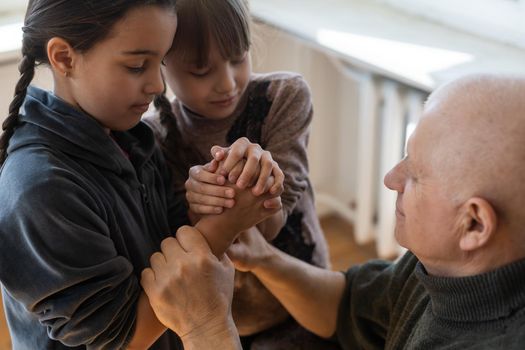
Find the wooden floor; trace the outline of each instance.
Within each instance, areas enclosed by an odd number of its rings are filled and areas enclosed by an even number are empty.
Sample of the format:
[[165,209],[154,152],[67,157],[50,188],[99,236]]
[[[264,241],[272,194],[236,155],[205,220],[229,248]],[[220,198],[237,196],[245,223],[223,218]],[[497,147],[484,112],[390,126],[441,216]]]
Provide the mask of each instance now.
[[[357,246],[353,238],[352,231],[352,226],[341,219],[337,217],[327,217],[320,220],[329,245],[332,265],[332,269],[337,270],[345,270],[350,266],[376,257],[375,250],[373,244],[369,245]],[[9,335],[3,313],[3,309],[0,302],[0,350],[11,350]]]
[[7,329],[7,325],[4,316],[3,307],[1,301],[1,296],[0,299],[0,350],[11,350],[9,334]]

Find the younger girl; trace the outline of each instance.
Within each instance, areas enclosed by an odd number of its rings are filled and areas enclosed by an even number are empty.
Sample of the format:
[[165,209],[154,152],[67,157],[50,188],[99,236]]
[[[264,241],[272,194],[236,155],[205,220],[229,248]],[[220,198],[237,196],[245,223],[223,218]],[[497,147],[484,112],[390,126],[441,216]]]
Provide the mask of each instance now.
[[[158,339],[151,349],[181,349],[180,339],[158,322],[139,283],[140,272],[149,265],[149,257],[160,248],[160,242],[187,221],[181,205],[172,198],[169,176],[161,152],[156,149],[152,131],[139,120],[154,97],[165,90],[159,67],[172,43],[176,28],[175,3],[171,0],[94,0],[88,1],[30,0],[23,27],[22,58],[19,68],[21,74],[0,139],[0,278],[5,309],[14,349],[127,349],[147,348]],[[220,215],[201,220],[199,229],[205,237],[231,237],[273,213],[260,209],[263,201],[247,199],[241,213],[235,208]],[[29,86],[38,63],[51,66],[54,80],[54,92],[48,92]]]
[[[210,150],[213,145],[228,146],[234,144],[236,151],[251,149],[248,141],[259,144],[265,150],[270,152],[285,174],[281,219],[273,244],[284,251],[307,262],[324,267],[328,265],[327,247],[315,210],[312,188],[309,180],[306,149],[312,113],[312,107],[309,89],[301,76],[292,73],[252,74],[250,52],[250,18],[245,2],[241,0],[179,0],[177,4],[178,28],[172,49],[166,58],[166,80],[176,97],[171,103],[173,117],[161,112],[152,122],[159,135],[166,157],[177,175],[174,180],[174,188],[183,191],[189,169],[196,164],[203,164],[211,160]],[[285,320],[287,312],[251,274],[237,273],[233,309],[235,321],[241,335],[252,335]],[[230,207],[233,203],[221,188],[217,176],[207,171],[208,167],[196,167],[190,172],[192,177],[187,181],[187,197],[191,210],[206,215],[221,206]],[[260,225],[256,228],[268,237],[275,236],[270,231],[273,225]],[[159,105],[167,105],[169,101],[160,101]],[[235,176],[229,180],[238,180]]]

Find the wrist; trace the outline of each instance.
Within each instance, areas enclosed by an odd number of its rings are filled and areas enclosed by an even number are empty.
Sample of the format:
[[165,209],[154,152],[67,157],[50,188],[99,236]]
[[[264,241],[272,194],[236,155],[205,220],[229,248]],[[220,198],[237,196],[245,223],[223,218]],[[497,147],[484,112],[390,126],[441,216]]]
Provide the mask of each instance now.
[[228,248],[233,242],[240,232],[235,230],[235,228],[220,216],[212,215],[208,215],[203,217],[196,223],[195,227],[206,239],[214,255],[220,257]]
[[265,243],[264,251],[257,260],[253,266],[250,272],[254,274],[257,278],[263,279],[267,271],[271,271],[272,266],[275,266],[280,257],[279,256],[279,250],[273,246],[269,243]]
[[194,329],[181,337],[185,350],[217,349],[232,350],[238,350],[242,349],[238,333],[232,317],[229,314],[226,318],[212,321]]

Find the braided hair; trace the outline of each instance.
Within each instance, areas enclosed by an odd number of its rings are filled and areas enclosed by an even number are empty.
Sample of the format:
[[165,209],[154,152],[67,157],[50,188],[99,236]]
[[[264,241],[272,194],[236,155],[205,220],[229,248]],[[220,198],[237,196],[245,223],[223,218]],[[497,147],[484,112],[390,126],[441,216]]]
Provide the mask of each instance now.
[[155,96],[154,105],[159,112],[160,117],[159,119],[161,124],[167,131],[166,137],[162,140],[160,144],[168,164],[171,169],[174,183],[184,183],[188,174],[188,165],[191,166],[204,163],[205,161],[198,151],[188,142],[186,142],[180,130],[179,126],[171,108],[171,104],[165,94]]
[[35,59],[29,55],[23,53],[22,59],[18,67],[21,76],[15,87],[14,97],[9,106],[9,114],[2,124],[2,130],[4,131],[0,137],[0,164],[3,164],[7,155],[7,148],[11,137],[14,133],[14,131],[18,124],[19,120],[19,111],[26,96],[27,87],[28,87],[34,76],[35,70]]
[[24,21],[22,45],[22,57],[19,66],[20,77],[16,85],[13,99],[9,107],[9,114],[2,125],[3,132],[0,138],[0,166],[5,162],[10,139],[20,123],[19,112],[26,97],[27,89],[34,76],[35,68],[41,64],[49,64],[47,53],[47,42],[54,37],[60,37],[67,41],[74,49],[80,52],[86,52],[99,42],[106,39],[115,23],[124,17],[129,10],[142,6],[161,6],[175,10],[175,0],[84,0],[80,1],[62,0],[29,0]]

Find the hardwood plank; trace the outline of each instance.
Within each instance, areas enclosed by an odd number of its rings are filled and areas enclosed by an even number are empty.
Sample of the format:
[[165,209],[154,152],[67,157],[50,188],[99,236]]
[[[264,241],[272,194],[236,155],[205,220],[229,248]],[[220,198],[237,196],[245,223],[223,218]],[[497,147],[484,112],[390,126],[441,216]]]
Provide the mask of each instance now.
[[9,334],[6,321],[4,315],[3,305],[2,300],[0,294],[0,350],[10,350],[11,348],[11,343]]
[[328,243],[333,270],[345,271],[353,265],[362,263],[368,260],[377,258],[376,248],[374,243],[363,245],[358,245],[355,241],[353,234],[353,227],[351,224],[337,216],[327,216],[320,220],[321,225]]

